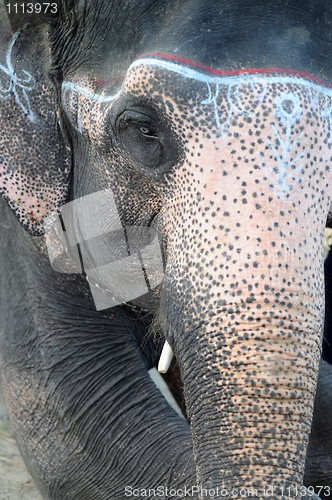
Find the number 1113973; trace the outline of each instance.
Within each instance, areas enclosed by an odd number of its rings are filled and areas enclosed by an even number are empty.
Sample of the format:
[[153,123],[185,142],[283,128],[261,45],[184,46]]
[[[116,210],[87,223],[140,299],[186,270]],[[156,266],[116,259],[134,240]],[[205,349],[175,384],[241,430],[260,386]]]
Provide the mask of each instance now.
[[31,14],[50,13],[54,14],[57,13],[58,7],[57,3],[21,3],[8,3],[6,6],[9,14]]

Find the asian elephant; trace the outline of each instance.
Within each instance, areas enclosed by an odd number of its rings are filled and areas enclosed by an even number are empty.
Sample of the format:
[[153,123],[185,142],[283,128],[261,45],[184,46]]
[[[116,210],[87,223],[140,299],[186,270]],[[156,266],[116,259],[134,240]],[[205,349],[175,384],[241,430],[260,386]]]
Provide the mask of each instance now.
[[[24,460],[46,500],[109,500],[149,496],[209,499],[219,496],[257,498],[327,498],[332,496],[331,360],[330,343],[330,273],[326,266],[326,316],[324,352],[321,362],[325,306],[322,238],[332,200],[332,4],[326,0],[64,0],[51,3],[5,1],[1,8],[0,90],[1,288],[1,370],[11,420]],[[156,366],[163,346],[163,355],[177,358],[188,422],[176,415],[150,380],[147,369]]]

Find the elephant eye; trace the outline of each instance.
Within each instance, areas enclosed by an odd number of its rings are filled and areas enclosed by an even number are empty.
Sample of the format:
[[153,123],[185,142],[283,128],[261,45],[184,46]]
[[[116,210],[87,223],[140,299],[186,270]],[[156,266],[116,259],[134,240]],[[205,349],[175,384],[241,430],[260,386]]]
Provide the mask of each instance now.
[[156,118],[144,110],[144,112],[131,109],[127,109],[119,116],[117,121],[118,143],[124,154],[139,165],[150,169],[154,169],[158,167],[162,161],[163,157],[163,146],[162,141],[157,131],[158,124]]
[[127,96],[123,96],[123,103],[119,100],[118,104],[119,108],[111,117],[114,121],[108,130],[113,132],[112,147],[117,149],[120,155],[128,161],[128,166],[137,170],[151,177],[157,176],[166,171],[177,162],[179,152],[177,142],[163,115],[151,106],[144,103],[132,103]]
[[143,136],[158,139],[158,136],[156,132],[152,127],[145,125],[141,125],[140,127],[139,125],[139,130]]

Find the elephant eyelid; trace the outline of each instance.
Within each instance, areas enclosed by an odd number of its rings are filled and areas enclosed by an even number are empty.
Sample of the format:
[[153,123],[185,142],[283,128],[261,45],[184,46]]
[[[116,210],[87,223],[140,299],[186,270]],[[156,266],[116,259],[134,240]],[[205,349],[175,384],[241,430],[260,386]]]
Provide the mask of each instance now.
[[121,124],[127,124],[131,122],[142,126],[143,127],[148,127],[156,131],[156,119],[152,116],[147,113],[139,112],[135,110],[129,110],[127,109],[118,116],[117,121]]

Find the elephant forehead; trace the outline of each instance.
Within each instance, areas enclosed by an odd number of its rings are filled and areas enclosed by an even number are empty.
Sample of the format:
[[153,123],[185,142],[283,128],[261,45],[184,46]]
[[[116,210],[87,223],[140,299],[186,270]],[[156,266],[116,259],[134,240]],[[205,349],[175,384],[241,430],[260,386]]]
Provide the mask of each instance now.
[[134,62],[129,68],[123,86],[123,90],[136,97],[155,98],[162,96],[164,101],[168,100],[182,106],[197,108],[201,111],[207,110],[206,106],[210,105],[215,109],[219,104],[226,105],[220,112],[228,111],[228,115],[221,118],[231,118],[231,115],[245,115],[256,113],[258,107],[262,107],[266,112],[265,117],[270,109],[276,111],[275,117],[292,124],[302,116],[304,111],[310,108],[313,112],[318,108],[323,110],[323,116],[330,118],[331,114],[331,105],[332,87],[303,71],[292,71],[284,69],[274,69],[258,70],[254,69],[242,70],[237,74],[233,71],[227,71],[228,75],[221,75],[202,72],[166,61],[155,59],[142,59]]
[[[182,137],[184,129],[203,134],[204,139],[208,139],[212,133],[214,138],[242,135],[244,140],[249,140],[253,135],[256,139],[256,150],[264,139],[266,150],[272,150],[279,158],[281,150],[290,153],[296,146],[300,147],[301,141],[306,135],[305,129],[310,129],[310,136],[315,138],[315,143],[319,142],[322,147],[327,144],[329,150],[330,146],[329,134],[331,130],[332,96],[332,89],[306,76],[279,74],[267,74],[263,75],[249,74],[217,77],[163,61],[137,61],[129,68],[123,90],[136,98],[148,97],[155,105],[159,104],[171,118],[173,127],[178,127]],[[277,145],[272,144],[276,139]],[[306,148],[307,144],[301,147]]]
[[[245,177],[246,182],[253,185],[251,191],[257,192],[260,188],[281,200],[292,202],[299,188],[311,191],[310,198],[319,198],[323,191],[328,195],[328,186],[330,181],[332,89],[308,74],[249,74],[215,76],[163,61],[150,59],[136,61],[129,69],[124,85],[124,91],[139,99],[148,96],[163,109],[180,137],[185,138],[187,150],[187,163],[199,166],[204,175],[208,174],[209,180],[206,184],[213,194],[215,183],[227,185],[228,189],[236,189],[233,183],[241,185]],[[302,193],[302,210],[305,201]]]

